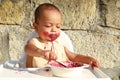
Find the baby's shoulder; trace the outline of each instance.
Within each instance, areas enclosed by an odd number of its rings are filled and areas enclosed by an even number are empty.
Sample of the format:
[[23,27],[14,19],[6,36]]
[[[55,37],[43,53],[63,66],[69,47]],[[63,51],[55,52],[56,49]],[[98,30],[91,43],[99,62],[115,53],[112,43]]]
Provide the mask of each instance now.
[[27,43],[33,43],[37,41],[38,41],[37,37],[29,39]]

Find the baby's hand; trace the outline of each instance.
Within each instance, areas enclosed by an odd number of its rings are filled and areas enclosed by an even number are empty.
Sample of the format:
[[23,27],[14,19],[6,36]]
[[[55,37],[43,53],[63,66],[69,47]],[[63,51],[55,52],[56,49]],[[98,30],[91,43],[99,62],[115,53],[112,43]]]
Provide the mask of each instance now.
[[99,65],[97,61],[91,61],[90,65],[93,70],[94,68],[95,67],[99,68]]
[[94,69],[94,67],[95,67],[99,68],[99,64],[97,60],[93,58],[90,57],[90,62],[89,63],[92,69]]
[[42,54],[43,58],[44,58],[48,60],[56,60],[57,58],[56,54],[50,50],[43,50]]

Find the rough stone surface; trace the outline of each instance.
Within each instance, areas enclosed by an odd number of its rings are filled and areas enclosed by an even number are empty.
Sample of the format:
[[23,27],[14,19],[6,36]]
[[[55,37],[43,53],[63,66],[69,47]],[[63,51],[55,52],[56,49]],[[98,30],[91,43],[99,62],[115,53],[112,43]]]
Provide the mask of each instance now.
[[[96,0],[70,0],[72,1],[66,0],[62,0],[60,1],[65,3],[61,3],[58,1],[54,1],[54,5],[55,3],[59,8],[60,6],[60,8],[63,13],[63,21],[64,29],[82,29],[84,30],[89,29],[89,24],[93,23],[95,22],[96,12]],[[66,3],[68,4],[65,4]]]
[[8,27],[4,25],[0,25],[0,63],[2,63],[6,61],[7,60],[9,60],[9,41],[8,37],[7,28],[5,27]]
[[21,1],[18,1],[20,2],[16,1],[14,2],[13,0],[13,2],[10,0],[5,0],[1,2],[2,6],[1,4],[0,11],[0,23],[5,24],[20,24],[22,20],[25,16],[24,11],[23,13],[23,9],[22,6],[23,8],[23,3],[25,2]]
[[24,43],[28,34],[29,34],[29,31],[25,29],[20,27],[21,26],[11,26],[11,28],[9,30],[9,54],[11,59],[13,60],[17,60],[21,57],[20,56],[22,53],[24,46],[23,48],[24,44]]
[[110,27],[112,27],[120,29],[120,24],[117,23],[120,23],[120,14],[119,16],[120,12],[120,1],[118,0],[102,0],[104,5],[105,5],[106,12],[105,16],[106,20],[106,25]]

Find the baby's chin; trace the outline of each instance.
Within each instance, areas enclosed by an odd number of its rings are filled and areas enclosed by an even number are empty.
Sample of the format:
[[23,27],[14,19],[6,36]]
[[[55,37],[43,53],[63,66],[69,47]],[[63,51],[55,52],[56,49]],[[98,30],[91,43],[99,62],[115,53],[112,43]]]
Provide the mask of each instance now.
[[43,41],[50,42],[51,42],[51,38],[48,38]]
[[51,38],[46,40],[49,42],[52,42],[56,40],[55,38],[55,40],[51,40]]
[[49,38],[44,39],[46,38],[42,39],[44,38],[42,38],[40,38],[38,39],[42,42],[51,42],[51,39]]

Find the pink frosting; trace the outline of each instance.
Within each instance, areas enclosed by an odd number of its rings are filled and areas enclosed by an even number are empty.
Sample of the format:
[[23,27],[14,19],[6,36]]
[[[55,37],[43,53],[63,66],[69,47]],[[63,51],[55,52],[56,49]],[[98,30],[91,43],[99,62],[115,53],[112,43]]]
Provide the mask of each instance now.
[[[66,68],[68,68],[79,67],[83,66],[83,63],[79,62],[77,62],[65,61],[66,62],[62,62],[66,65],[67,65]],[[59,63],[55,61],[53,61],[49,63],[51,64],[49,65],[60,67],[65,67],[65,66],[64,66]]]
[[55,40],[59,37],[60,33],[52,34],[51,34],[48,32],[44,32],[45,35],[51,38],[51,42]]

